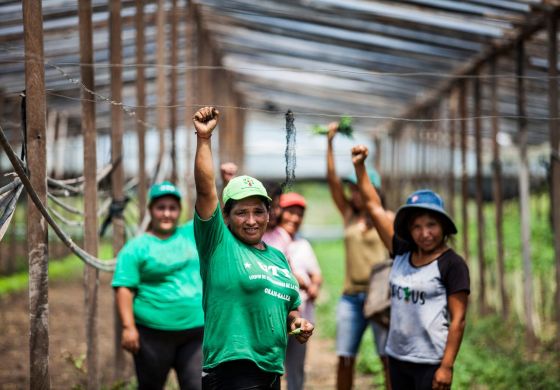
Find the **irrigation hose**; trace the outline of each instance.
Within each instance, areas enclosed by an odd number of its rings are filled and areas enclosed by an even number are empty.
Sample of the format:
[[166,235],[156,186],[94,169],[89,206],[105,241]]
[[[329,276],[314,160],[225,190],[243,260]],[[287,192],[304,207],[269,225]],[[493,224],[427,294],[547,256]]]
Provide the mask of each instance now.
[[114,271],[116,263],[116,259],[106,260],[102,260],[95,257],[88,253],[77,245],[73,241],[58,225],[53,219],[39,198],[27,176],[24,169],[9,143],[2,127],[0,125],[0,142],[29,196],[37,208],[41,213],[47,222],[62,241],[70,250],[87,264],[99,270],[109,272]]

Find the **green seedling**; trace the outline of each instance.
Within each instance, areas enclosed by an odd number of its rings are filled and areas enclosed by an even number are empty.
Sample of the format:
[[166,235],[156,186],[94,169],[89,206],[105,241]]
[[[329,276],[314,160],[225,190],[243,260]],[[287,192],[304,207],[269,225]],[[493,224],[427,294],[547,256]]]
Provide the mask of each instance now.
[[297,335],[301,334],[302,330],[301,328],[297,328],[295,329],[290,332],[289,331],[289,335]]
[[[337,132],[348,137],[348,138],[352,138],[353,134],[352,122],[352,118],[348,116],[342,116],[339,122]],[[328,134],[328,130],[325,126],[315,125],[312,128],[313,134],[324,135]]]

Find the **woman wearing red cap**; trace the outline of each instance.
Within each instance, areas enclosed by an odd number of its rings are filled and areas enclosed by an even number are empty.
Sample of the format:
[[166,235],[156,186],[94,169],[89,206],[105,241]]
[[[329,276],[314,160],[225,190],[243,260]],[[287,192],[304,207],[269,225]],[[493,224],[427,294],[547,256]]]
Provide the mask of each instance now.
[[397,212],[394,221],[388,218],[376,191],[367,178],[364,162],[369,150],[361,144],[352,148],[352,156],[360,190],[366,202],[368,211],[384,243],[395,259],[390,274],[391,304],[391,320],[386,350],[389,356],[390,375],[393,389],[400,390],[451,389],[454,363],[460,347],[464,330],[468,297],[470,290],[469,273],[465,261],[448,246],[448,238],[457,232],[454,222],[445,211],[441,197],[430,190],[419,190],[409,196],[405,205],[401,206]]
[[196,112],[193,119],[197,137],[197,145],[194,170],[197,196],[195,206],[194,229],[200,260],[200,267],[203,284],[203,307],[205,314],[205,331],[203,343],[203,389],[221,390],[252,389],[280,389],[280,377],[283,373],[283,364],[289,333],[293,333],[299,342],[305,343],[312,334],[314,327],[310,322],[300,316],[297,310],[300,300],[297,282],[290,270],[287,260],[281,252],[263,243],[262,239],[269,217],[270,198],[261,182],[249,176],[239,176],[232,179],[223,190],[223,211],[218,201],[211,145],[211,137],[220,113],[213,107],[204,107]]
[[[279,202],[280,212],[278,218],[278,224],[274,230],[266,233],[263,239],[267,244],[275,247],[283,252],[289,260],[292,271],[298,280],[300,289],[301,304],[298,309],[301,316],[314,323],[315,317],[315,307],[314,302],[318,295],[322,280],[321,271],[317,259],[309,241],[298,235],[303,219],[306,207],[305,198],[299,194],[293,192],[280,195]],[[288,342],[285,364],[288,390],[300,390],[304,388],[304,366],[306,351],[306,344],[300,344],[291,339]]]

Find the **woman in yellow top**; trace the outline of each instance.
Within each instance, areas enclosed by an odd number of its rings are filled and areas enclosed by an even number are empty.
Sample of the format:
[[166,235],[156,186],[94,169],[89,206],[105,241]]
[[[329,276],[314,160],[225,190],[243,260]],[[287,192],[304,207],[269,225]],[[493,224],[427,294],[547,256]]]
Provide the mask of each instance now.
[[[387,329],[374,321],[364,317],[363,310],[371,270],[372,266],[387,259],[388,254],[367,212],[364,202],[357,186],[356,176],[350,176],[347,180],[352,196],[348,199],[345,195],[344,187],[342,181],[336,174],[333,148],[333,141],[338,129],[338,124],[334,122],[328,125],[327,170],[327,179],[332,198],[344,221],[345,267],[345,275],[343,293],[337,306],[336,317],[336,348],[338,357],[337,380],[337,389],[342,390],[351,389],[353,384],[354,368],[356,357],[362,337],[369,324],[372,328],[377,352],[383,364],[384,368],[386,387],[389,388],[388,361],[385,352],[385,346],[387,338]],[[369,175],[373,185],[379,188],[381,183],[378,173],[372,170]]]

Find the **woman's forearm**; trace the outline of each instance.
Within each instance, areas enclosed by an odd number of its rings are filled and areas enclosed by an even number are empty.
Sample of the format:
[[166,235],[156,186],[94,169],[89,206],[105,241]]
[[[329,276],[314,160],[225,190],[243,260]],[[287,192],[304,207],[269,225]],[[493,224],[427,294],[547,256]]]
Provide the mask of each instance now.
[[451,319],[449,327],[448,336],[441,364],[441,366],[448,368],[453,368],[462,340],[464,332],[466,320],[466,311],[468,295],[464,292],[458,292],[460,293],[453,294],[448,297],[448,303]]
[[203,219],[207,219],[211,217],[218,204],[217,193],[211,144],[211,139],[212,133],[218,121],[219,113],[214,107],[204,107],[197,111],[193,117],[197,138],[197,142],[194,166],[194,176],[197,196],[195,206],[198,215]]
[[134,292],[128,288],[124,287],[118,287],[116,293],[116,300],[119,316],[122,322],[123,328],[135,328],[135,322],[133,312],[133,306]]

